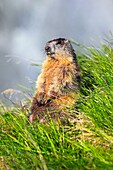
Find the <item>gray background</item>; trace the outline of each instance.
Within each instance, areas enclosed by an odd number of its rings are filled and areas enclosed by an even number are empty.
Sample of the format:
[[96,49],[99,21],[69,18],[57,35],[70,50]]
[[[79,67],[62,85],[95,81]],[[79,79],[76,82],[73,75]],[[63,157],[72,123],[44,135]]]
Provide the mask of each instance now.
[[0,0],[0,93],[4,90],[8,88],[12,88],[19,89],[18,84],[26,85],[28,87],[32,86],[29,79],[35,81],[37,76],[40,71],[39,67],[35,67],[31,66],[32,62],[40,64],[44,60],[45,56],[44,51],[44,46],[47,41],[59,37],[65,37],[86,45],[93,44],[98,46],[100,42],[103,38],[105,33],[109,35],[109,31],[113,31],[113,0]]

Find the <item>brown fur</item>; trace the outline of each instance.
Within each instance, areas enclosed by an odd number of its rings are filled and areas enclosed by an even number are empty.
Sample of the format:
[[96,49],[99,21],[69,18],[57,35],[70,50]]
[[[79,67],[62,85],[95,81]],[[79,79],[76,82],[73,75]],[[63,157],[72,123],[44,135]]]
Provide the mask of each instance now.
[[76,75],[79,75],[79,68],[76,60],[74,63],[72,54],[68,53],[64,51],[62,51],[59,53],[54,54],[54,57],[51,57],[47,55],[47,58],[44,63],[42,71],[37,80],[36,89],[36,90],[32,103],[31,111],[32,113],[29,118],[32,123],[33,119],[34,121],[37,115],[41,122],[44,117],[44,112],[48,110],[51,111],[60,110],[57,112],[61,112],[62,109],[68,107],[66,106],[71,106],[74,104],[75,100],[76,97],[77,99],[78,84],[76,79]]

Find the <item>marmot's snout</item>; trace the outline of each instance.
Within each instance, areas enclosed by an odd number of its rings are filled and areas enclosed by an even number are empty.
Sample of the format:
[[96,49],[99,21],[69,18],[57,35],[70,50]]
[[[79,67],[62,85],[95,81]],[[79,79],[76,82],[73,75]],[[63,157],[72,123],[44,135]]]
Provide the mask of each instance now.
[[55,48],[53,44],[49,43],[47,43],[45,47],[46,54],[51,56],[55,54]]

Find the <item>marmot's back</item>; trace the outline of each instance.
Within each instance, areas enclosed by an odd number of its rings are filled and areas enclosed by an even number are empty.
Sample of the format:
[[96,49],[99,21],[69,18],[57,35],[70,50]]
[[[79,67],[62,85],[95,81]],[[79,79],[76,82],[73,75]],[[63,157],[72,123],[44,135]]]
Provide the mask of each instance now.
[[[77,94],[79,87],[80,79],[79,68],[76,57],[76,54],[75,54],[72,46],[68,40],[61,38],[47,42],[45,49],[47,54],[47,57],[43,65],[43,68],[41,73],[38,78],[36,87],[36,91],[32,102],[31,112],[32,112],[29,118],[31,122],[35,119],[36,115],[37,116],[42,120],[44,115],[44,111],[49,110],[51,111],[57,109],[61,109],[74,104]],[[58,111],[61,112],[61,110]]]

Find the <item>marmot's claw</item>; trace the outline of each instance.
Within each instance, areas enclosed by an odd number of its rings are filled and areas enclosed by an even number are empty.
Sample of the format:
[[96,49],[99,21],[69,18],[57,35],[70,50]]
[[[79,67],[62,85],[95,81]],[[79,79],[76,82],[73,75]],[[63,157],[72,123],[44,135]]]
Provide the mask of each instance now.
[[29,116],[29,120],[32,124],[33,120],[33,114],[30,114]]

